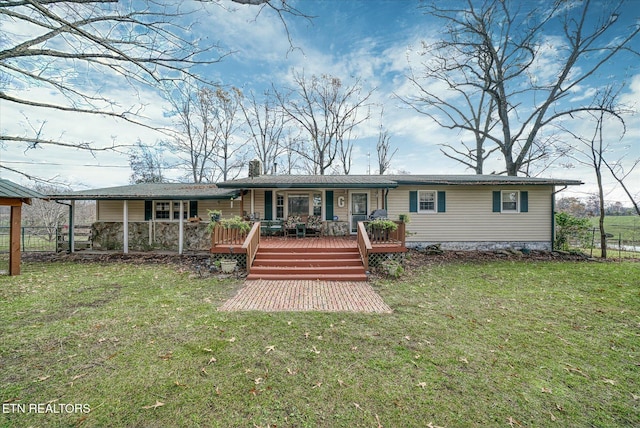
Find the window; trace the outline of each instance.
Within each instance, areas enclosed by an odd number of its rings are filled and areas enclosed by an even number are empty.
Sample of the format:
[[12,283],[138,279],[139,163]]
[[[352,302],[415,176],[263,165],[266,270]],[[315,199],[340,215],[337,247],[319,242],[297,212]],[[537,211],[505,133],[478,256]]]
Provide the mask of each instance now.
[[300,194],[298,195],[288,195],[288,216],[309,216],[309,198],[308,194]]
[[314,193],[313,196],[313,215],[316,216],[320,217],[322,214],[322,194],[320,193]]
[[170,203],[165,201],[163,202],[156,202],[155,211],[155,219],[170,219]]
[[502,212],[518,212],[518,208],[519,192],[517,191],[503,191],[502,194],[502,209],[501,207]]
[[[180,202],[174,202],[173,205],[173,217],[171,217],[175,220],[179,220],[180,219],[179,215],[180,207]],[[188,202],[184,202],[183,205],[183,219],[187,219],[188,217],[188,206],[189,206]]]
[[418,191],[418,212],[436,212],[436,191]]
[[276,199],[276,218],[279,219],[283,219],[284,217],[284,195],[281,194],[277,194]]

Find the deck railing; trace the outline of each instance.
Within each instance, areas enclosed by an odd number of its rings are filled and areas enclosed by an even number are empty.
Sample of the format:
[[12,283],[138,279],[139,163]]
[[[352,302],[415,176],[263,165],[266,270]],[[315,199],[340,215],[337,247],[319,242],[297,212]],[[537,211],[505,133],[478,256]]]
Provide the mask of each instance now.
[[260,243],[260,222],[255,222],[251,230],[248,234],[243,244],[243,249],[246,253],[246,265],[247,273],[250,273],[251,267]]
[[372,249],[372,247],[364,222],[357,222],[357,244],[360,255],[365,271],[369,270],[368,260],[369,256],[369,253]]
[[237,245],[239,246],[243,244],[248,234],[236,228],[225,228],[218,223],[214,227],[212,234],[212,246],[230,246]]

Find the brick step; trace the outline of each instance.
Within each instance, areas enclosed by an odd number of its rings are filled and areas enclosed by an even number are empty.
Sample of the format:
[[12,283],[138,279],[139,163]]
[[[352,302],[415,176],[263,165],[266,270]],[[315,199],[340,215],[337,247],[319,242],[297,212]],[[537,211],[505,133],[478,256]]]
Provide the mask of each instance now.
[[341,281],[366,281],[367,279],[366,274],[293,274],[295,275],[289,274],[272,273],[266,274],[267,273],[258,274],[251,273],[246,278],[246,280],[314,280]]
[[362,266],[362,261],[358,258],[334,258],[330,259],[320,258],[312,258],[310,259],[296,255],[289,258],[265,258],[258,256],[253,263],[253,268],[258,267],[277,267],[282,266],[287,267],[294,266],[307,267],[330,266]]

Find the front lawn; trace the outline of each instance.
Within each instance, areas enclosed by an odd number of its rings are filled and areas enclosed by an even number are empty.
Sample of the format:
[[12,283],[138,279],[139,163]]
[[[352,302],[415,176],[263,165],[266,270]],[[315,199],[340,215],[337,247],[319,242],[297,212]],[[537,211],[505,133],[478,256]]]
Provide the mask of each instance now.
[[627,427],[640,422],[640,262],[468,261],[437,262],[433,262],[396,281],[377,281],[372,285],[395,311],[391,314],[313,313],[228,313],[215,310],[242,285],[234,280],[202,279],[174,265],[115,263],[24,263],[21,277],[0,277],[0,426],[116,426],[313,427],[318,426],[379,427],[437,426],[441,427],[488,426]]

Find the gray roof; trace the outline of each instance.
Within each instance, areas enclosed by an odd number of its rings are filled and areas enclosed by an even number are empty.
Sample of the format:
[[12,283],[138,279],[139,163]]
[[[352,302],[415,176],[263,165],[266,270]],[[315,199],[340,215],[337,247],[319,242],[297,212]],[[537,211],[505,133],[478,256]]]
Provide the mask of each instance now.
[[373,175],[263,175],[252,178],[246,178],[227,181],[217,185],[222,188],[322,188],[326,187],[339,188],[392,188],[397,187],[397,183],[389,176]]
[[0,179],[0,198],[21,199],[26,200],[27,203],[30,203],[30,199],[35,198],[44,199],[48,198],[46,196],[40,193],[30,189],[17,184],[5,179]]
[[394,188],[400,185],[579,185],[584,183],[578,180],[568,180],[527,177],[519,177],[496,175],[264,175],[257,177],[226,181],[217,185],[221,188],[234,188],[238,189],[259,188],[322,188],[326,187],[337,188]]
[[49,199],[60,200],[147,200],[149,199],[183,200],[227,199],[238,196],[239,191],[231,189],[220,189],[214,184],[159,183],[142,183],[130,185],[78,191],[73,191],[50,195]]

